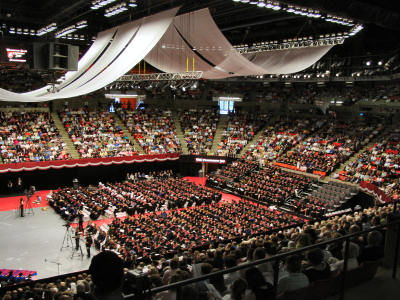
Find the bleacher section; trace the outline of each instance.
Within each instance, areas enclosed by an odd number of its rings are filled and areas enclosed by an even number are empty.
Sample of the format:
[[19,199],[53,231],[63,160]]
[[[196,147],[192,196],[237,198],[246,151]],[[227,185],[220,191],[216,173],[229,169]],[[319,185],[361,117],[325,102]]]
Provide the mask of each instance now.
[[108,112],[96,111],[90,112],[84,109],[73,111],[65,111],[60,113],[60,118],[63,124],[78,152],[82,158],[101,157],[114,157],[129,156],[137,154],[137,151],[134,146],[124,134],[122,128],[116,124],[113,114]]

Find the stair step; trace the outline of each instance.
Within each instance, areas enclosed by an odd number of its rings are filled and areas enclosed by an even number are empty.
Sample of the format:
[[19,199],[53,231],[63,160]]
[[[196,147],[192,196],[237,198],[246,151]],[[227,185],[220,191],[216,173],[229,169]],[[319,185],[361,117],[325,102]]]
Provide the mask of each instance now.
[[140,155],[144,155],[146,154],[142,147],[141,147],[139,143],[131,134],[117,113],[113,113],[114,119],[116,123],[116,125],[120,126],[125,136],[128,137],[129,141],[131,141],[134,145],[135,149],[139,152]]

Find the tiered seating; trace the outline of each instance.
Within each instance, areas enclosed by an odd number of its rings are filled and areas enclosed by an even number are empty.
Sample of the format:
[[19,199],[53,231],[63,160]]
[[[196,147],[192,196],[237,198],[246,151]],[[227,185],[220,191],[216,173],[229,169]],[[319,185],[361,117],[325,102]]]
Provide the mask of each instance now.
[[362,181],[367,181],[372,183],[385,190],[390,195],[398,195],[400,188],[399,180],[400,168],[400,135],[394,133],[382,138],[371,147],[360,154],[355,161],[346,166],[344,170],[338,175],[339,179],[359,183]]
[[252,161],[240,160],[236,160],[230,164],[210,175],[207,179],[207,184],[208,184],[222,189],[226,187],[231,188],[234,186],[232,184],[239,181],[241,177],[251,173],[256,170],[258,170],[259,166],[258,162]]
[[156,108],[145,108],[147,109],[134,111],[120,110],[118,112],[125,125],[134,138],[138,141],[140,145],[147,154],[154,154],[173,153],[181,151],[180,142],[177,136],[174,121],[169,110],[163,110]]
[[266,120],[268,116],[255,115],[248,113],[237,113],[229,115],[229,120],[227,125],[224,129],[222,133],[221,141],[218,146],[217,155],[224,156],[233,156],[237,155],[241,151],[260,129]]
[[337,210],[353,196],[358,193],[358,188],[347,185],[332,181],[329,182],[329,183],[322,185],[319,189],[315,190],[310,194],[303,198],[299,200],[294,200],[290,203],[293,210],[297,211],[306,216],[315,217],[319,218],[323,216],[327,213]]
[[203,109],[199,110],[195,109],[190,109],[190,110],[179,112],[179,118],[187,145],[190,154],[194,155],[203,154],[207,154],[211,149],[213,143],[214,137],[216,130],[219,117],[218,111],[214,109]]
[[316,129],[322,126],[323,121],[307,120],[298,119],[294,120],[281,120],[265,129],[262,135],[256,142],[252,144],[243,156],[243,158],[254,160],[267,160],[271,161],[284,154],[288,150],[292,148]]
[[45,112],[0,112],[0,142],[1,156],[4,163],[14,163],[68,159],[70,156],[66,151],[66,146],[62,141],[59,133],[49,113]]
[[60,118],[64,125],[74,144],[82,158],[105,157],[112,157],[131,156],[137,154],[136,150],[127,137],[123,133],[122,129],[116,124],[112,114],[108,112],[95,111],[91,112],[83,109],[82,110],[72,111],[65,111],[60,113]]
[[273,166],[267,166],[259,170],[256,162],[242,161],[243,166],[248,163],[249,167],[246,172],[241,172],[241,169],[234,166],[229,167],[232,171],[228,172],[226,171],[221,175],[217,173],[210,176],[207,181],[208,185],[216,186],[223,189],[227,188],[241,195],[247,196],[257,200],[278,204],[282,204],[289,197],[300,191],[304,190],[311,183],[311,179],[303,175],[288,172]]
[[336,121],[330,123],[324,131],[313,134],[305,140],[299,147],[282,157],[278,158],[279,163],[295,166],[299,169],[303,169],[308,172],[312,172],[317,174],[326,175],[333,171],[339,165],[344,162],[356,152],[364,144],[368,142],[371,137],[378,133],[375,126],[365,124],[356,126],[352,123],[344,123]]

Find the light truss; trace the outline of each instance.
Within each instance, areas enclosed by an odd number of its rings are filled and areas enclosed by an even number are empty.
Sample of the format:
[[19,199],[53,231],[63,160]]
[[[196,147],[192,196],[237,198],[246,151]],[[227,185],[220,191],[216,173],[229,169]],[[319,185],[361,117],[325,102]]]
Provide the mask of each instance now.
[[167,73],[138,74],[120,76],[115,82],[131,82],[152,81],[166,81],[189,80],[197,80],[202,78],[203,72],[201,71],[193,71],[189,72]]

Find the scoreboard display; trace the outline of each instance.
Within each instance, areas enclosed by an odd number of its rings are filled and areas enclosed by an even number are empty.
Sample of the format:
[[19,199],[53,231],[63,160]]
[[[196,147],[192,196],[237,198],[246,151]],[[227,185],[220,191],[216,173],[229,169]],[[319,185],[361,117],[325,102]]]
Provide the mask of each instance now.
[[26,63],[27,59],[27,55],[28,51],[27,49],[19,49],[9,48],[5,48],[7,57],[9,62],[15,62]]

